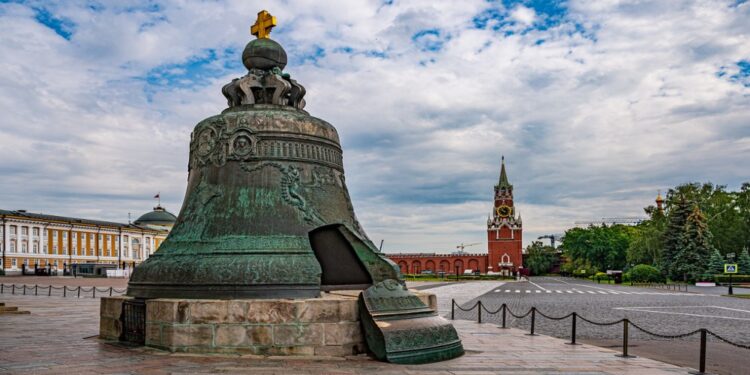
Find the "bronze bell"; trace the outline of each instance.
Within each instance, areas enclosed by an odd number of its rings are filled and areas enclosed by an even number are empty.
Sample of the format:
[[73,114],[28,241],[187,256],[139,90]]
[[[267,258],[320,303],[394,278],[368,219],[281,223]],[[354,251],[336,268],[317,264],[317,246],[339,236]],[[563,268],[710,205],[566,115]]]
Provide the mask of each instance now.
[[[375,249],[356,219],[345,182],[340,142],[336,129],[325,121],[311,116],[303,110],[305,89],[281,70],[286,63],[286,54],[278,43],[266,38],[251,41],[244,50],[243,59],[249,72],[244,77],[234,80],[223,88],[229,107],[220,114],[201,121],[191,134],[188,187],[182,208],[172,231],[156,253],[136,268],[129,283],[128,295],[140,298],[306,298],[319,296],[321,289],[321,267],[313,252],[309,235],[314,230],[330,224],[341,224]],[[365,288],[368,280],[360,276],[351,278],[343,277],[338,288]],[[390,278],[398,278],[398,272],[389,268]],[[253,66],[253,62],[262,62],[263,69]]]
[[267,31],[276,20],[265,12],[265,22],[254,28],[262,38],[249,42],[242,56],[249,73],[222,88],[230,106],[220,114],[200,121],[191,135],[188,186],[183,205],[172,231],[156,253],[134,269],[126,294],[137,299],[168,298],[195,299],[316,298],[325,290],[348,289],[364,290],[359,294],[360,318],[369,351],[378,359],[396,363],[424,363],[450,359],[464,354],[463,347],[455,329],[406,287],[397,266],[376,249],[357,222],[345,183],[340,142],[335,127],[322,120],[311,116],[303,110],[305,89],[282,70],[286,64],[286,54],[281,46],[267,37]]

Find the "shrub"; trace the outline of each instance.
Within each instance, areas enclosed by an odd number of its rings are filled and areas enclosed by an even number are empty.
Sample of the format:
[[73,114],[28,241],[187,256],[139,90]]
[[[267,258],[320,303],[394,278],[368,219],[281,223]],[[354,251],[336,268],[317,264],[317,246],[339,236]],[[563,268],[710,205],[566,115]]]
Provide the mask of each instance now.
[[652,266],[643,264],[640,264],[633,267],[629,272],[629,277],[631,281],[636,282],[660,282],[664,281],[660,271],[656,268]]
[[[750,275],[742,275],[738,274],[736,275],[732,275],[732,282],[735,283],[743,283],[750,282]],[[714,279],[716,282],[727,283],[729,282],[729,275],[727,274],[722,274],[720,275],[716,275],[715,274]]]
[[591,278],[594,280],[608,280],[610,276],[603,272],[598,272]]

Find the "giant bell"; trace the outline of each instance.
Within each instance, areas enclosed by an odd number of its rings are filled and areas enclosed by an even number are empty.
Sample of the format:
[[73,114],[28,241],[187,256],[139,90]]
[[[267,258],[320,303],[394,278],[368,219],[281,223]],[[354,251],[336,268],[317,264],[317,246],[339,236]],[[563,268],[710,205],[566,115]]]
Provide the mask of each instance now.
[[[340,142],[336,129],[325,121],[311,116],[303,110],[305,89],[282,70],[286,64],[286,53],[278,43],[266,38],[250,41],[241,57],[249,72],[221,89],[228,102],[228,109],[198,123],[191,136],[187,193],[175,226],[159,250],[135,269],[128,286],[128,295],[140,298],[306,298],[319,296],[321,289],[321,264],[314,254],[309,234],[318,228],[336,223],[374,249],[356,219],[345,182]],[[369,284],[372,280],[355,278],[342,284]],[[388,277],[398,277],[396,272]]]

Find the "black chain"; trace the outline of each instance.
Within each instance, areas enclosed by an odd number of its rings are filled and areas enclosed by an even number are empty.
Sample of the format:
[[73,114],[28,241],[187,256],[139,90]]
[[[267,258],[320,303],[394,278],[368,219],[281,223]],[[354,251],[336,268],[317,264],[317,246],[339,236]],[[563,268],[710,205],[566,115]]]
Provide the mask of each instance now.
[[471,311],[475,309],[479,303],[480,302],[477,302],[471,307],[467,309],[462,308],[459,304],[455,303],[455,301],[454,300],[454,305],[460,310],[467,312]]
[[524,318],[532,313],[532,309],[529,309],[526,314],[521,315],[517,315],[512,312],[512,310],[508,309],[507,310],[509,314],[517,319],[521,319]]
[[617,320],[619,321],[605,323],[592,321],[585,318],[580,315],[577,315],[578,319],[580,319],[588,323],[593,324],[599,326],[610,326],[622,323],[625,319]]
[[661,338],[668,339],[677,339],[691,336],[701,332],[701,328],[694,331],[683,334],[672,335],[668,335],[656,333],[645,329],[632,322],[629,322],[630,325],[643,332],[650,335]]
[[[3,284],[3,288],[11,288],[15,286],[16,289],[21,289],[25,286],[27,289],[42,288],[49,288],[55,290],[64,290],[73,292],[78,290],[78,287],[59,286],[47,285],[47,286],[35,284],[36,285],[18,284],[13,284]],[[106,288],[102,289],[93,286],[88,289],[81,287],[81,292],[86,292],[84,293],[93,292],[95,289],[97,292],[104,293],[109,292],[110,288]],[[112,293],[125,293],[127,290],[127,288],[120,290],[121,289],[112,288]],[[476,307],[476,303],[475,306],[468,310],[463,311],[468,311],[473,309]]]
[[568,318],[572,316],[573,314],[574,313],[570,313],[564,316],[560,317],[552,317],[545,314],[544,314],[538,310],[537,309],[536,313],[545,318],[552,320],[563,320]]
[[736,347],[746,349],[750,349],[750,345],[744,345],[735,343],[728,340],[711,331],[707,331],[707,333],[713,336],[719,340]]
[[482,309],[487,313],[491,315],[493,315],[499,313],[503,308],[503,306],[499,307],[497,310],[493,311],[488,310],[485,306],[484,304],[480,306],[482,307]]

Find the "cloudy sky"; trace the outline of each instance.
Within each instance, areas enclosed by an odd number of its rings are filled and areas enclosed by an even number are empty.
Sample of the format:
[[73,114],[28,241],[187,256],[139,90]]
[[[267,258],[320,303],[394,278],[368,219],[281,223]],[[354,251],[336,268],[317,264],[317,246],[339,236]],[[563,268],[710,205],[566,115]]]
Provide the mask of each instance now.
[[524,224],[526,244],[541,234],[560,233],[577,222],[607,217],[642,216],[642,207],[651,204],[657,191],[688,181],[709,181],[735,188],[750,177],[750,3],[743,1],[442,1],[245,1],[0,1],[0,208],[122,221],[150,210],[159,191],[164,205],[177,214],[186,186],[189,135],[197,121],[221,111],[227,105],[219,89],[231,79],[245,74],[239,58],[258,10],[267,9],[279,19],[272,37],[284,45],[291,59],[286,70],[307,88],[307,111],[336,125],[343,143],[347,180],[357,215],[375,243],[385,239],[384,251],[452,251],[458,243],[483,243],[467,250],[484,250],[486,219],[492,204],[492,187],[498,180],[500,158],[504,153]]

